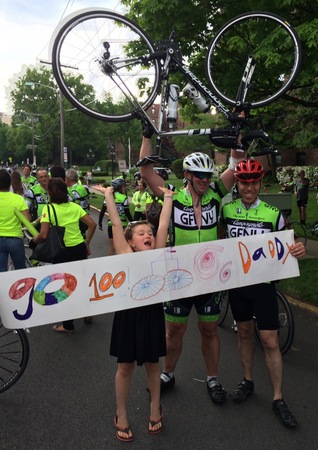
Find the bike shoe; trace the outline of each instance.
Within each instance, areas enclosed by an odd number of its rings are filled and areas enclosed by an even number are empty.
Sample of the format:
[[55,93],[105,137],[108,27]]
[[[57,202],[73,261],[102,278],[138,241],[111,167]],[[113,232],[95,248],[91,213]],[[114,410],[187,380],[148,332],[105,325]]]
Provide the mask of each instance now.
[[226,400],[226,391],[225,391],[220,383],[210,386],[208,382],[207,383],[207,389],[213,402],[217,404],[223,404]]
[[247,380],[244,378],[239,384],[237,388],[230,393],[230,398],[234,401],[238,403],[240,403],[244,401],[248,395],[253,393],[254,391],[254,382],[249,380]]
[[288,407],[284,400],[283,399],[279,399],[274,401],[273,402],[273,410],[275,414],[279,417],[284,425],[289,428],[294,428],[297,426],[297,422],[295,418],[288,408]]
[[175,376],[171,377],[167,374],[164,372],[163,372],[160,377],[161,385],[161,393],[174,387],[175,383]]

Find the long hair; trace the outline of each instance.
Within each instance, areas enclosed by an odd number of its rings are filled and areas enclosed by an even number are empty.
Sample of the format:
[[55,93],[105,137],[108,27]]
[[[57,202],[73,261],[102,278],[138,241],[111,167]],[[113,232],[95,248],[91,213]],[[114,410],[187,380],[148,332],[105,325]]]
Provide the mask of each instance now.
[[23,187],[20,173],[16,171],[13,171],[12,175],[11,173],[11,183],[13,191],[13,192],[22,196],[23,194]]

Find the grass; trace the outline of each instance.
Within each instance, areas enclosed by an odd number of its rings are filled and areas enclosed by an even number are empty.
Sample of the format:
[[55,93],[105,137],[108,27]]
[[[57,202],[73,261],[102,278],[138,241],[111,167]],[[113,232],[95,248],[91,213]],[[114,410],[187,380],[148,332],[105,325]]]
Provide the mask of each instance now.
[[[299,260],[300,273],[300,277],[291,278],[281,281],[278,286],[285,294],[302,301],[318,306],[318,277],[316,276],[318,260],[317,258],[309,258],[307,259]],[[318,219],[318,209],[316,199],[317,190],[310,190],[307,211],[307,223],[312,223]],[[91,205],[99,209],[101,208],[104,199],[103,195],[93,194],[90,201]],[[299,219],[295,195],[292,195],[292,212],[291,221],[298,221]],[[173,173],[169,177],[169,183],[170,183],[177,187],[182,187],[182,180],[177,179]],[[280,190],[280,185],[273,183],[267,186],[269,193],[278,193]],[[96,183],[101,182],[94,176],[94,182]],[[106,182],[109,184],[111,177],[107,177]],[[128,195],[132,196],[132,192],[129,188]],[[131,211],[133,215],[133,209],[131,204]],[[105,177],[101,181],[105,182]]]
[[307,259],[299,260],[300,276],[298,277],[281,280],[278,286],[284,293],[289,295],[294,298],[316,306],[318,306],[318,278],[316,275],[318,262],[318,258],[309,258]]

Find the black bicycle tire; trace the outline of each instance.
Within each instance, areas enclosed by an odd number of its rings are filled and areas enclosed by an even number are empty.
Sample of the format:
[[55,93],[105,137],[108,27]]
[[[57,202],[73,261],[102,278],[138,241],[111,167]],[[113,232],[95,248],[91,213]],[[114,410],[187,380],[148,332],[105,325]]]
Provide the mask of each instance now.
[[307,231],[306,226],[297,221],[290,222],[288,227],[294,230],[295,238],[297,240],[301,240],[302,243],[303,241],[303,243],[306,248],[308,238],[307,235]]
[[[283,320],[289,324],[286,337],[284,340],[280,339],[281,334],[279,329],[279,342],[281,354],[284,355],[289,351],[293,343],[294,339],[295,330],[294,317],[290,304],[282,292],[276,288],[276,294],[278,303],[279,315],[279,322],[281,326]],[[257,344],[263,351],[263,346],[261,342],[258,330],[255,324],[255,331],[254,336]],[[279,328],[285,328],[284,325]]]
[[[214,93],[223,101],[227,104],[235,106],[237,101],[236,97],[237,91],[233,91],[231,97],[227,94],[221,91],[225,90],[218,87],[215,78],[215,73],[220,70],[219,80],[229,89],[225,74],[229,73],[231,77],[237,76],[237,80],[236,89],[242,77],[244,68],[241,63],[237,75],[235,72],[235,57],[231,57],[231,67],[222,67],[226,64],[218,62],[212,64],[213,54],[215,49],[215,55],[221,54],[221,47],[220,43],[223,38],[229,42],[226,52],[230,50],[230,39],[224,37],[231,28],[234,29],[236,25],[245,21],[244,28],[247,28],[246,23],[251,19],[260,20],[271,21],[279,26],[280,30],[284,30],[291,39],[291,44],[294,54],[294,60],[292,65],[290,74],[285,74],[281,87],[274,93],[263,99],[253,100],[249,99],[247,102],[250,108],[258,108],[269,104],[279,99],[286,91],[290,89],[296,78],[300,70],[302,53],[300,40],[296,31],[286,20],[276,14],[260,11],[254,11],[237,16],[221,27],[217,32],[209,44],[206,56],[205,65],[207,79]],[[274,86],[274,77],[269,66],[268,73],[271,73],[271,79],[268,78],[267,89]],[[275,82],[279,83],[278,79],[285,73],[280,71],[275,80]],[[245,36],[241,35],[241,42],[246,42]],[[264,65],[259,73],[264,74]],[[234,45],[233,48],[236,53],[238,46]],[[221,68],[215,68],[214,74],[212,68],[217,66]],[[279,41],[281,47],[285,42]],[[251,89],[249,94],[253,93],[253,89]],[[255,83],[255,77],[251,84]],[[247,58],[245,59],[244,64],[245,66]],[[267,88],[263,86],[265,92]]]
[[220,291],[220,292],[213,294],[218,296],[218,302],[220,305],[220,318],[218,322],[218,325],[221,326],[224,322],[227,316],[229,308],[229,302],[228,291]]
[[2,323],[0,318],[0,394],[13,386],[20,378],[23,374],[27,366],[30,352],[28,338],[26,333],[23,329],[11,330],[5,328]]
[[[116,25],[119,23],[124,26],[115,30],[131,30],[135,35],[140,37],[140,42],[145,45],[146,50],[145,54],[154,52],[154,46],[148,35],[134,22],[122,15],[109,10],[98,8],[90,8],[80,12],[65,22],[58,31],[54,40],[52,50],[52,63],[53,73],[60,90],[73,106],[87,115],[96,119],[111,122],[124,122],[138,117],[136,110],[140,106],[133,105],[127,101],[129,108],[127,111],[114,114],[114,112],[109,111],[105,112],[101,109],[106,108],[107,102],[100,103],[100,110],[92,109],[98,106],[98,101],[89,101],[85,103],[82,99],[77,98],[75,91],[72,90],[71,83],[67,82],[66,72],[64,72],[65,66],[72,66],[72,61],[76,60],[83,65],[83,73],[87,69],[86,76],[91,78],[92,82],[97,83],[99,79],[101,84],[112,78],[102,73],[100,66],[97,62],[98,54],[102,46],[101,40],[97,49],[93,44],[93,34],[96,31],[90,28],[92,35],[88,35],[86,45],[84,51],[74,46],[74,56],[67,56],[69,63],[67,64],[60,60],[63,45],[71,47],[71,37],[67,43],[64,41],[73,30],[75,34],[75,27],[83,27],[85,21],[92,20],[109,20]],[[148,88],[144,89],[146,98],[141,102],[140,108],[145,111],[153,104],[158,92],[160,73],[159,62],[155,60],[151,63],[153,66],[153,79],[149,84]],[[108,34],[113,36],[114,46],[118,43],[118,48],[121,46],[120,39],[114,39],[115,34],[112,29]],[[117,96],[120,91],[113,83],[112,85]],[[83,59],[80,59],[80,51],[83,51]],[[100,32],[102,29],[102,23],[97,23],[100,27]],[[109,25],[105,23],[105,28]],[[86,36],[87,32],[82,35]],[[133,75],[129,78],[133,79]]]

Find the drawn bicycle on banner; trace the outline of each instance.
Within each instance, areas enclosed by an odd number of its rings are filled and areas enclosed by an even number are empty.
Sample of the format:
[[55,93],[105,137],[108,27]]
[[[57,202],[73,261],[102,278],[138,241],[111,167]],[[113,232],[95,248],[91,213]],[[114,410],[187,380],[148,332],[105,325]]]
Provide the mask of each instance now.
[[[266,132],[247,117],[251,109],[265,106],[281,98],[292,86],[299,71],[301,62],[301,49],[299,37],[293,27],[283,18],[269,12],[248,12],[232,19],[215,33],[208,46],[204,64],[208,87],[193,74],[185,62],[175,32],[171,33],[169,39],[154,43],[144,30],[127,17],[110,10],[95,8],[88,8],[66,18],[56,31],[52,49],[52,67],[58,85],[65,96],[76,108],[96,119],[112,122],[120,122],[138,118],[144,120],[157,136],[157,157],[150,162],[160,161],[160,141],[163,136],[181,136],[208,135],[215,146],[227,148],[247,149],[252,142],[252,149],[260,154],[274,153],[275,148]],[[228,121],[227,129],[176,129],[181,81],[184,95],[188,97],[205,113],[214,108]],[[85,97],[73,84],[72,67],[75,75],[80,75],[88,89]],[[158,98],[160,103],[158,119],[155,124],[149,112]],[[239,143],[238,135],[243,136]]]

